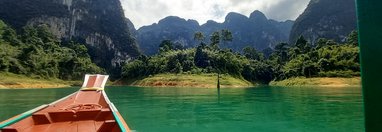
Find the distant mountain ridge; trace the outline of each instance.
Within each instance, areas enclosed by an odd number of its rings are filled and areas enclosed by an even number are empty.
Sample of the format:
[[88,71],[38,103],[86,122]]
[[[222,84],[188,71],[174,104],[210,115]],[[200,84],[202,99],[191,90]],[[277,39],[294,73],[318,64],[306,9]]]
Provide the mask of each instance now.
[[194,39],[194,33],[199,31],[205,34],[207,43],[209,40],[209,35],[216,31],[227,29],[231,31],[233,35],[233,41],[221,46],[221,47],[233,49],[235,51],[241,51],[244,47],[249,46],[254,47],[260,50],[271,47],[280,42],[287,42],[293,22],[289,20],[284,22],[280,22],[269,19],[261,12],[256,10],[248,17],[241,14],[232,12],[227,15],[224,22],[220,23],[210,20],[205,23],[206,24],[200,25],[196,20],[186,20],[180,17],[172,16],[167,17],[152,25],[142,27],[137,30],[138,34],[137,37],[139,44],[139,46],[144,53],[150,55],[154,54],[158,52],[158,47],[162,40],[166,40],[167,39],[187,47],[194,47],[197,43]]
[[198,22],[194,20],[187,20],[174,16],[169,16],[159,21],[158,24],[153,24],[149,26],[144,26],[137,30],[138,36],[137,34],[137,38],[139,45],[139,46],[143,53],[151,55],[157,53],[159,47],[158,47],[161,42],[162,41],[168,39],[173,41],[174,42],[179,43],[186,47],[191,47],[194,42],[193,37],[194,34],[197,30],[199,26]]
[[297,18],[292,28],[289,42],[294,43],[300,35],[304,36],[307,40],[313,43],[319,38],[323,38],[332,39],[338,42],[345,42],[346,37],[349,33],[357,28],[355,1],[353,0],[311,0],[304,12]]

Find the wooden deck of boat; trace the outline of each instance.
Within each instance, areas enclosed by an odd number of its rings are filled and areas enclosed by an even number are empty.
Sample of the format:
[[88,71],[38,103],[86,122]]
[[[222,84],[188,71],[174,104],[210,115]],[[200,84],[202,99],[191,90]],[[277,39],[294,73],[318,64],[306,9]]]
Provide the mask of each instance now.
[[121,132],[119,131],[129,132],[130,130],[117,110],[109,100],[106,94],[103,90],[104,87],[108,78],[108,75],[101,75],[97,74],[93,75],[87,74],[82,87],[80,91],[77,92],[54,102],[48,105],[43,105],[34,109],[9,119],[0,123],[0,132],[96,132]]
[[[104,122],[103,121],[99,121],[87,120],[89,121],[85,121],[65,122],[61,122],[50,124],[37,125],[27,128],[21,131],[34,132],[92,132],[101,131],[101,130],[97,130],[101,127]],[[5,132],[10,131],[16,131],[13,129],[6,129],[1,131]],[[106,131],[111,131],[113,128],[109,126],[111,128],[105,129],[102,131],[108,132]],[[112,122],[110,123],[114,123],[116,122]]]
[[1,130],[1,132],[14,132],[18,131],[39,132],[85,132],[101,131],[114,132],[121,131],[115,118],[114,117],[110,107],[107,102],[103,96],[102,91],[79,91],[66,99],[51,105],[44,109],[32,114],[32,116],[26,118],[16,123],[6,127]]

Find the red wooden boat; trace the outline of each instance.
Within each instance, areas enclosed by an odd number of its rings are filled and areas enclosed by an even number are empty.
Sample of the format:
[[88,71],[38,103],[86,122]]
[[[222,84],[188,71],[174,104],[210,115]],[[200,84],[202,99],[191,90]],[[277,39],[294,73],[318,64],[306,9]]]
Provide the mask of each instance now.
[[0,123],[0,132],[26,132],[24,131],[33,132],[97,132],[129,132],[130,130],[121,115],[112,103],[111,103],[103,89],[109,76],[107,75],[100,75],[86,75],[82,88],[79,91],[58,100],[50,104],[43,105],[31,110],[11,118]]

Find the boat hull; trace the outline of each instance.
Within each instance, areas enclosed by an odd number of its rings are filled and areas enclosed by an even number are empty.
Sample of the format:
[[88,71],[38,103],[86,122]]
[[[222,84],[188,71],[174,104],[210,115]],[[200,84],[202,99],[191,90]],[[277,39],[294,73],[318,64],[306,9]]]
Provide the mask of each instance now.
[[59,132],[80,132],[78,131],[89,132],[95,131],[102,132],[129,132],[130,130],[118,111],[110,101],[103,90],[81,90],[50,104],[41,106],[37,108],[14,117],[0,123],[1,132],[12,132],[16,131],[20,132],[24,131],[33,132],[48,132],[52,131]]

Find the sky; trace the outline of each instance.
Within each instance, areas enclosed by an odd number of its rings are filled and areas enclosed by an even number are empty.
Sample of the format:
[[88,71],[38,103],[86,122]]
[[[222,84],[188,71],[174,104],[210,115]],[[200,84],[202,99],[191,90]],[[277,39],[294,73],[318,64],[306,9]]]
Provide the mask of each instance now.
[[253,11],[258,10],[264,13],[268,18],[280,21],[291,20],[295,20],[304,10],[309,2],[309,0],[121,0],[122,5],[125,13],[125,16],[130,19],[133,23],[136,29],[146,25],[150,25],[157,22],[162,19],[168,16],[178,16],[182,18],[189,19],[197,20],[201,26],[203,24],[208,20],[213,20],[219,22],[223,22],[226,15],[230,12],[236,12],[244,15],[249,16]]

